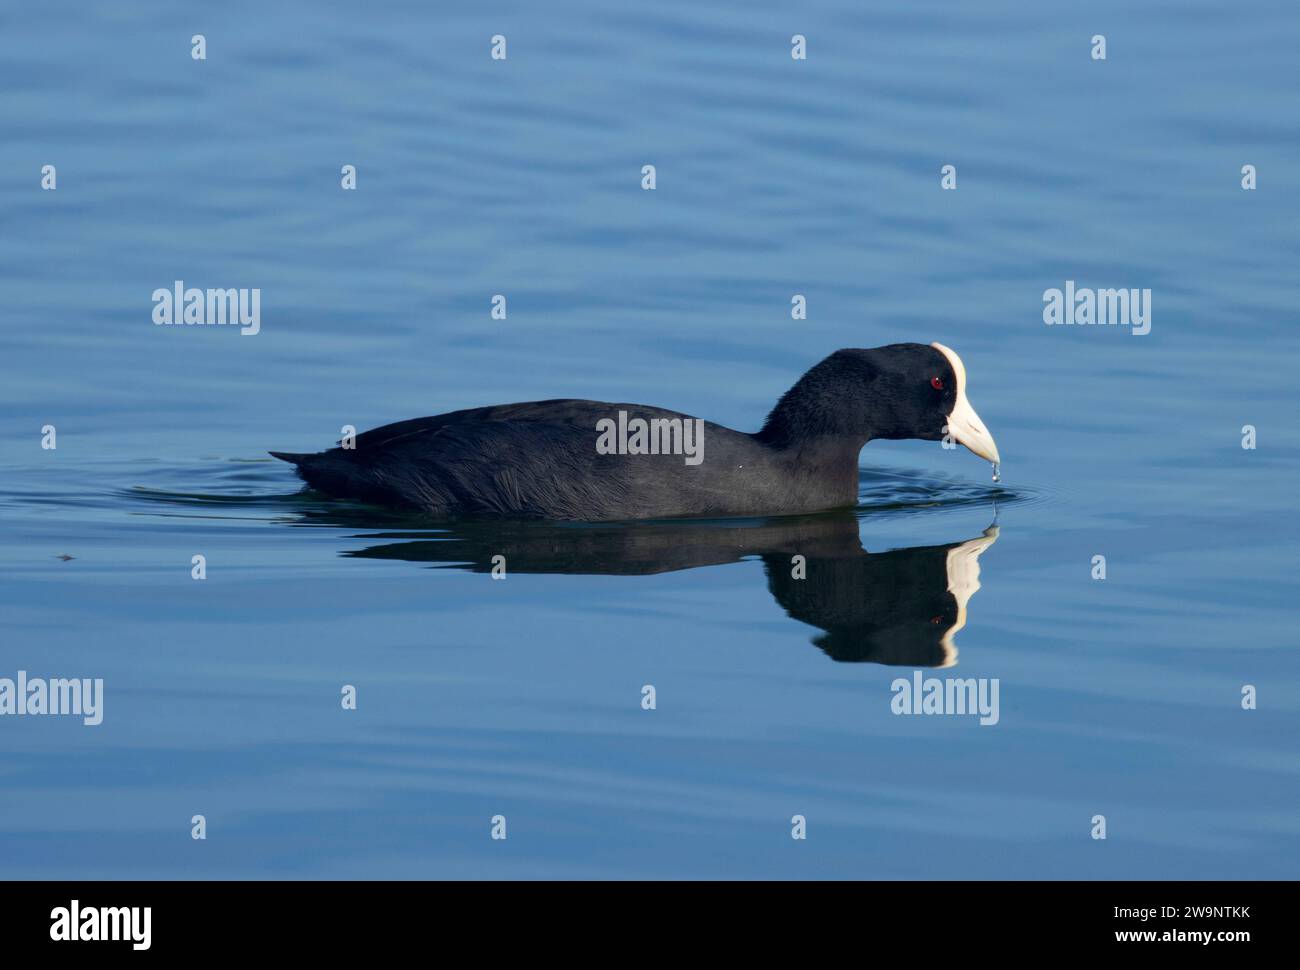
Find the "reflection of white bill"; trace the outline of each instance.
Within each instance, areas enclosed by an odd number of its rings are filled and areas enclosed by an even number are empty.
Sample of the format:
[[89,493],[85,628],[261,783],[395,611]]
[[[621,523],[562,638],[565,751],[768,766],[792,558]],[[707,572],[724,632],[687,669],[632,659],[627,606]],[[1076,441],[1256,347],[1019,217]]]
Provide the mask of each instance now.
[[955,622],[945,633],[941,642],[945,657],[939,667],[953,666],[956,662],[958,651],[953,641],[954,636],[966,625],[968,601],[980,587],[979,579],[980,569],[978,561],[981,554],[998,540],[999,526],[993,525],[988,528],[981,537],[969,540],[948,550],[946,560],[946,567],[948,582],[947,588],[956,601],[957,613]]

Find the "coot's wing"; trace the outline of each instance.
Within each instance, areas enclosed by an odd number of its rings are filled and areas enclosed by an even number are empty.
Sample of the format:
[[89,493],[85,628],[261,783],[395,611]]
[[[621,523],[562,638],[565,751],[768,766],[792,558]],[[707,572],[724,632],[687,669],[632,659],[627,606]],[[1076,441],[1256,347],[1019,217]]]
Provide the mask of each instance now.
[[474,408],[396,422],[363,432],[354,439],[357,448],[375,449],[405,437],[433,432],[452,424],[467,424],[479,422],[517,420],[559,423],[584,418],[588,414],[607,413],[609,408],[618,406],[598,402],[567,399],[548,400]]
[[300,473],[309,486],[328,493],[380,504],[411,507],[437,514],[547,518],[579,520],[609,518],[611,509],[627,502],[626,462],[596,452],[597,433],[593,425],[525,420],[460,420],[425,426],[364,446],[359,436],[356,449],[332,449],[319,455],[293,456]]
[[[656,495],[676,494],[676,481],[646,474],[643,464],[596,452],[599,420],[616,419],[620,410],[644,418],[688,418],[680,413],[647,406],[565,399],[485,407],[399,422],[359,434],[352,449],[335,448],[315,455],[271,453],[296,465],[301,476],[314,488],[333,495],[451,515],[487,515],[596,521],[643,515]],[[639,469],[642,475],[636,503],[631,499],[632,476]]]

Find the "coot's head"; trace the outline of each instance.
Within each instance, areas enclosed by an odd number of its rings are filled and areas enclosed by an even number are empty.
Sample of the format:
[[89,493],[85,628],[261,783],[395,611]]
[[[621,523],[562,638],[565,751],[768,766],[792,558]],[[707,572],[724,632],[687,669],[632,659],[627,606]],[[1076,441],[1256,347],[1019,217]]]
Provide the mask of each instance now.
[[[962,361],[955,351],[935,341],[923,349],[918,364],[912,366],[904,373],[918,379],[912,382],[920,391],[915,400],[918,426],[929,433],[906,435],[926,440],[940,440],[948,435],[980,457],[994,463],[1001,463],[995,441],[973,408],[967,396],[967,375]],[[940,421],[938,431],[929,431]]]
[[869,349],[840,349],[810,370],[779,402],[760,435],[769,441],[785,445],[825,435],[864,439],[942,440],[948,436],[989,462],[1001,462],[996,444],[967,398],[967,374],[961,358],[943,344],[904,343]]

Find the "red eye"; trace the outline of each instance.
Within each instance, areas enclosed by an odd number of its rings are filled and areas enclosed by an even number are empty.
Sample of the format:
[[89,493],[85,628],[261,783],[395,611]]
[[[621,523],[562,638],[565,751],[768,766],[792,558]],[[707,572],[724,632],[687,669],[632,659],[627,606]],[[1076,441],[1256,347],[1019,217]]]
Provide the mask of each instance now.
[[937,390],[942,390],[944,385],[941,378],[937,376],[931,378],[930,382],[932,387]]

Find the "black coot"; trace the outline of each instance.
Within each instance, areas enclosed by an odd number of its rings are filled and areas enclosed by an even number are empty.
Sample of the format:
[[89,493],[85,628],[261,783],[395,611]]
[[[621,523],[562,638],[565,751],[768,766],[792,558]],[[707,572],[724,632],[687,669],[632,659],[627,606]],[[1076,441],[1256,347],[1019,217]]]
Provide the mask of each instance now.
[[270,453],[292,463],[310,487],[332,495],[440,515],[589,521],[798,513],[855,505],[859,450],[872,439],[953,439],[994,464],[1000,461],[996,445],[966,398],[966,371],[957,353],[937,343],[839,350],[815,365],[782,396],[757,434],[744,433],[675,412],[649,406],[566,399],[484,407],[398,422],[357,435],[353,448],[334,448],[317,454]]

